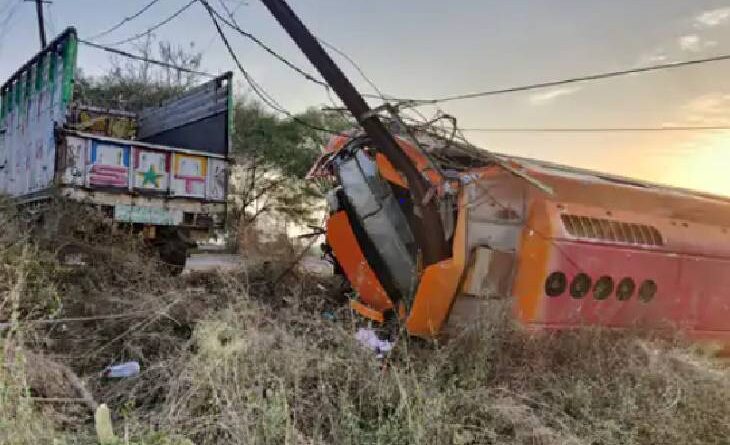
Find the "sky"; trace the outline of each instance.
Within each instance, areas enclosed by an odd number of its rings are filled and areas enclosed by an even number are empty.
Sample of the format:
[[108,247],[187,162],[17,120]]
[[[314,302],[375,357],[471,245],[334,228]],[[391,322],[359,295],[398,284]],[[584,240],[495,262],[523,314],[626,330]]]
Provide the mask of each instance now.
[[[694,0],[458,0],[289,0],[290,4],[315,35],[337,46],[357,62],[381,91],[400,97],[424,98],[523,85],[596,73],[730,53],[730,1]],[[677,125],[730,125],[730,60],[697,66],[443,104],[440,109],[425,106],[423,113],[430,116],[440,110],[456,116],[462,128],[659,127]],[[470,141],[492,151],[531,157],[730,196],[730,131],[692,132],[511,133],[467,132]],[[322,88],[305,80],[241,36],[228,32],[236,52],[252,76],[285,107],[293,111],[331,103]],[[91,37],[139,10],[150,0],[55,0],[45,8],[49,36],[75,25],[81,38]],[[0,79],[5,79],[40,48],[34,5],[22,0],[0,0]],[[156,39],[177,43],[203,53],[203,68],[210,72],[236,70],[202,6],[197,4],[154,33]],[[222,1],[235,11],[238,23],[295,63],[314,73],[313,69],[259,0],[211,0],[211,4],[220,10]],[[161,0],[139,17],[99,40],[100,44],[114,42],[144,31],[184,5],[189,0]],[[78,64],[86,74],[101,74],[110,66],[108,54],[81,46]],[[372,93],[368,83],[341,57],[332,55],[361,92]],[[240,74],[238,80],[242,93],[246,92]],[[130,43],[119,48],[135,50]]]

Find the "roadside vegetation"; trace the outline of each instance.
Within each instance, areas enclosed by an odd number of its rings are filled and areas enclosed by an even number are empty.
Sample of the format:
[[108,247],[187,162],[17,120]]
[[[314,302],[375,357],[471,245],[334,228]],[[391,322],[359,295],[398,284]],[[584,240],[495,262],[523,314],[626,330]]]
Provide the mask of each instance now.
[[[488,318],[444,344],[400,337],[394,352],[381,361],[353,339],[358,322],[340,301],[340,283],[334,278],[312,276],[291,268],[291,254],[232,273],[171,276],[160,272],[159,262],[128,232],[104,230],[93,216],[82,227],[63,223],[78,219],[79,208],[67,204],[33,216],[10,210],[3,213],[0,241],[0,320],[4,323],[0,343],[0,443],[97,443],[92,409],[102,402],[109,406],[118,443],[153,444],[285,443],[378,444],[440,443],[461,444],[646,444],[676,443],[721,444],[730,436],[730,375],[721,364],[676,340],[652,338],[649,334],[584,330],[535,337],[512,325],[503,302]],[[100,373],[107,365],[136,359],[143,369],[137,377],[105,380]],[[56,259],[59,248],[72,242],[89,262],[85,267],[63,265]],[[27,230],[29,222],[42,228],[43,237]]]
[[[400,335],[392,353],[380,360],[353,337],[362,322],[348,311],[340,278],[311,274],[296,267],[296,260],[307,246],[280,235],[274,246],[243,236],[245,266],[233,272],[171,276],[139,237],[122,229],[111,229],[102,215],[70,202],[18,210],[12,201],[0,201],[0,444],[99,444],[94,414],[101,403],[109,406],[114,437],[105,443],[146,445],[233,444],[516,444],[525,445],[726,444],[730,435],[730,374],[722,363],[677,338],[654,338],[650,333],[582,330],[544,335],[529,334],[511,322],[509,302],[496,300],[489,316],[447,342],[424,341]],[[242,99],[236,104],[234,150],[242,176],[232,198],[239,210],[231,214],[231,234],[245,233],[263,214],[304,224],[314,222],[320,190],[302,179],[327,137],[263,110],[258,104]],[[114,106],[140,107],[190,87],[192,79],[137,66],[117,66],[105,78],[78,80],[82,99],[117,100]],[[195,68],[200,66],[200,55],[162,44],[156,57]],[[336,113],[311,110],[297,117],[327,128],[345,129],[348,120]],[[142,371],[134,377],[111,379],[101,376],[108,365],[137,361]],[[131,98],[125,104],[116,99],[125,93]]]

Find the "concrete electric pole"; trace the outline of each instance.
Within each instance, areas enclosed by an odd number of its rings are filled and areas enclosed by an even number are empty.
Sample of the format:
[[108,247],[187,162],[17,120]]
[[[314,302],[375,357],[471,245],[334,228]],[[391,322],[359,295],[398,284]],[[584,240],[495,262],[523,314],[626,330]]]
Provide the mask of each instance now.
[[433,199],[427,199],[429,186],[423,177],[400,147],[392,135],[380,120],[377,113],[373,112],[363,98],[290,7],[285,0],[261,0],[264,4],[347,107],[363,128],[374,144],[406,178],[416,206],[420,207],[421,217],[416,219],[413,231],[423,255],[424,264],[429,265],[438,262],[447,257],[448,248],[444,235],[444,230],[438,209]]

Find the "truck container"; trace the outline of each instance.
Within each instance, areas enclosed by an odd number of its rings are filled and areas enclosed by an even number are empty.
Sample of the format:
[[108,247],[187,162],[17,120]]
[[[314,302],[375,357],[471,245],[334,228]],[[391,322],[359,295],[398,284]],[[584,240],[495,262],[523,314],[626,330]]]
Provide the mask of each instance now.
[[115,223],[124,223],[141,231],[159,247],[162,259],[178,267],[184,265],[188,248],[224,225],[228,182],[232,103],[231,73],[224,74],[187,91],[182,95],[138,112],[108,109],[99,105],[75,102],[74,95],[78,41],[75,29],[69,28],[15,72],[0,88],[0,193],[17,198],[20,203],[42,202],[57,196],[87,203],[100,209]]

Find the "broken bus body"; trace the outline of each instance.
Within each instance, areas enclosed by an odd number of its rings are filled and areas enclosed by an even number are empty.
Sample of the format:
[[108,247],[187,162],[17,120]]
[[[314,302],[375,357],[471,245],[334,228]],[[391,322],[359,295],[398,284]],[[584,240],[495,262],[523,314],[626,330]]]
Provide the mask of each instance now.
[[425,199],[436,201],[450,253],[447,258],[433,264],[424,264],[413,232],[414,220],[422,217],[412,199],[407,179],[380,153],[372,147],[365,133],[334,137],[309,175],[332,178],[334,186],[327,199],[330,208],[325,242],[358,295],[351,305],[363,316],[379,322],[399,317],[413,336],[432,337],[441,334],[447,325],[469,322],[495,298],[512,300],[513,316],[528,328],[541,330],[591,325],[615,327],[649,327],[680,329],[694,338],[730,342],[730,199],[539,161],[493,154],[422,132],[413,137],[407,132],[395,130],[398,144],[431,187]]

